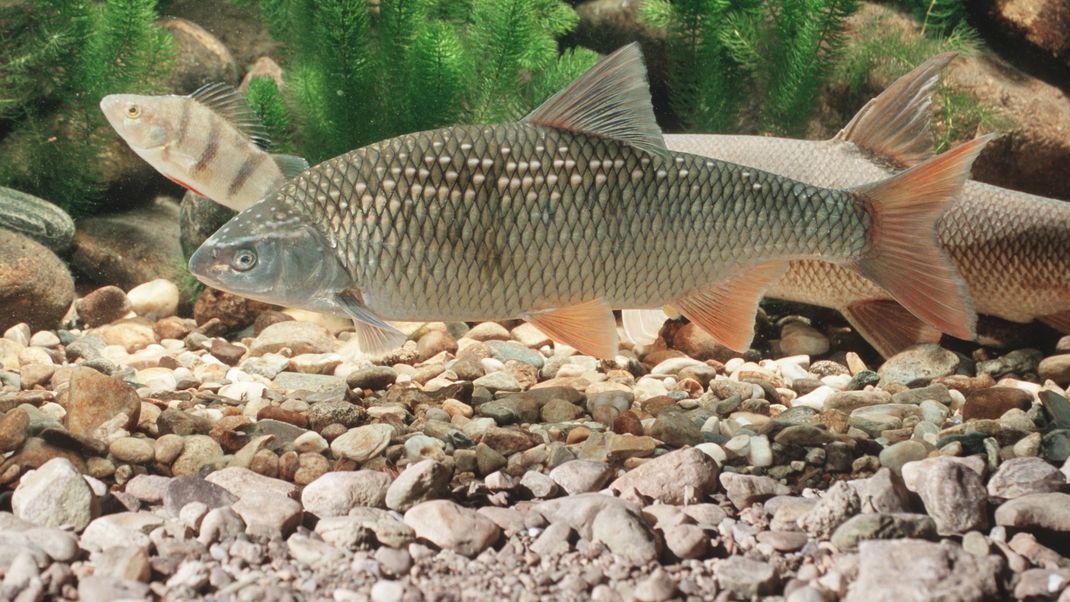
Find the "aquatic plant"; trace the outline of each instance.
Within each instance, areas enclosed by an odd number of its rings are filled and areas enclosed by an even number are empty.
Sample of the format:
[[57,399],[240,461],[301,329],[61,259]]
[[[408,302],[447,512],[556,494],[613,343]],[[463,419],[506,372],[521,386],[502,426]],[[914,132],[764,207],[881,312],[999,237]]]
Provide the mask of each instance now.
[[96,105],[102,96],[115,91],[152,92],[154,83],[167,75],[172,40],[156,23],[156,0],[44,0],[0,6],[0,119],[0,183],[40,196],[79,216],[96,207],[105,183],[106,169],[100,159],[113,139]]
[[827,79],[843,43],[844,20],[856,10],[856,0],[677,0],[645,0],[642,6],[643,19],[667,31],[670,98],[673,108],[690,129],[713,132],[739,130],[746,120],[760,130],[791,134],[799,134],[813,109],[820,87]]
[[939,37],[951,35],[957,30],[965,30],[969,29],[967,22],[967,11],[964,0],[899,0],[901,4],[911,11],[921,24],[921,33]]
[[556,39],[576,26],[577,16],[570,6],[560,0],[383,0],[374,9],[367,0],[233,0],[246,5],[258,5],[263,22],[283,46],[287,101],[297,127],[297,148],[313,163],[381,139],[458,122],[491,122],[519,117],[594,63],[597,56],[585,49],[559,53]]

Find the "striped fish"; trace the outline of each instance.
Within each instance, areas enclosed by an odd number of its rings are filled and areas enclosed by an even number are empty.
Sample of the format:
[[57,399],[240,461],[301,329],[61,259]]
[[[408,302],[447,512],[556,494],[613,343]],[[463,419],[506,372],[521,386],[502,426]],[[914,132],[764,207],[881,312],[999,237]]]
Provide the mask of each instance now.
[[212,83],[187,96],[150,96],[119,94],[106,96],[100,103],[101,110],[116,131],[136,153],[167,178],[191,191],[236,211],[249,207],[277,188],[289,178],[307,168],[307,163],[298,157],[270,154],[264,150],[269,144],[267,132],[240,93],[228,84]]

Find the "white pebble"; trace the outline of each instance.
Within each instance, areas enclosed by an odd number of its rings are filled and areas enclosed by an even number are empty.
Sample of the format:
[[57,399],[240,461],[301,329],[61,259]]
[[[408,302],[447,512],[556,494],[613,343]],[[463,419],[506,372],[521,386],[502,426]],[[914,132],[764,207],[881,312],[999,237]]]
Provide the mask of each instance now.
[[165,279],[157,279],[137,286],[130,290],[127,294],[134,312],[139,315],[157,319],[168,317],[176,314],[180,298],[179,290],[175,284]]

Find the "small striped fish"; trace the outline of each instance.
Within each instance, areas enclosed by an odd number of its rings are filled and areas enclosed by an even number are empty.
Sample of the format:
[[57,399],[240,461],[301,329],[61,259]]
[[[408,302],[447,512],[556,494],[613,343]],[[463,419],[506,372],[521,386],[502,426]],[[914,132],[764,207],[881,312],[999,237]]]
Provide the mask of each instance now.
[[229,85],[213,82],[188,95],[149,96],[120,94],[106,96],[100,103],[101,109],[112,126],[134,151],[163,175],[183,187],[236,211],[241,211],[257,202],[308,166],[303,159],[286,155],[272,155],[262,149],[268,145],[267,132],[241,94]]
[[597,357],[613,357],[618,347],[613,309],[673,306],[725,345],[741,351],[751,344],[756,307],[763,293],[793,259],[820,258],[849,265],[884,285],[907,307],[940,328],[962,337],[972,337],[974,315],[960,278],[935,243],[934,223],[967,177],[971,163],[988,139],[979,138],[888,179],[849,189],[818,188],[760,170],[668,150],[653,115],[641,54],[634,44],[613,53],[519,123],[458,126],[400,136],[338,156],[309,169],[223,226],[190,259],[190,271],[209,286],[263,301],[349,315],[354,319],[361,348],[372,353],[401,343],[405,336],[383,320],[488,320],[525,318],[555,340]]

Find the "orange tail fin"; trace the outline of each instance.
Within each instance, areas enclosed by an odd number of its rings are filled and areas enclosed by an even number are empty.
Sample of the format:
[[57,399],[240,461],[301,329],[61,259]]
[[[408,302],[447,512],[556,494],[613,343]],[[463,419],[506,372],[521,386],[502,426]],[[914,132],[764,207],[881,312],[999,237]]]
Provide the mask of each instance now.
[[976,316],[967,289],[957,270],[938,246],[935,226],[944,209],[958,194],[964,182],[968,178],[973,161],[993,136],[988,134],[970,141],[888,179],[854,189],[872,204],[874,218],[871,252],[857,262],[857,268],[864,275],[880,285],[915,316],[946,333],[966,340],[975,338]]

